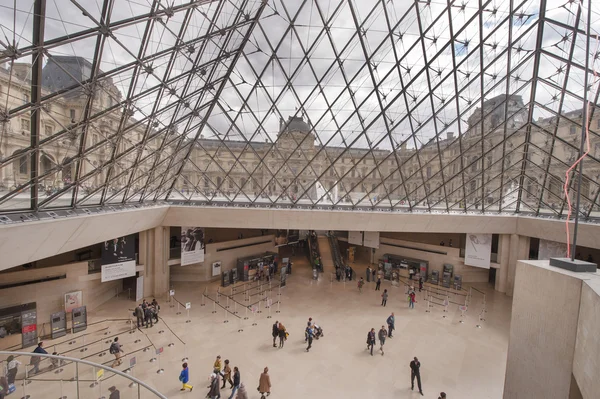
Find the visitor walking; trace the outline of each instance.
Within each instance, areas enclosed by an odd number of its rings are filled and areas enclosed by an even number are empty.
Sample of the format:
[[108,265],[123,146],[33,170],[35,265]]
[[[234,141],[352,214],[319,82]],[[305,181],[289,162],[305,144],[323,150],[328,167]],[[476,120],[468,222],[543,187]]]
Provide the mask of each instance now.
[[384,289],[384,291],[382,295],[381,294],[382,300],[381,306],[383,306],[385,307],[387,303],[388,295],[387,289]]
[[211,399],[220,399],[220,387],[219,374],[217,373],[212,373],[211,375],[211,379],[209,393],[208,391],[207,397]]
[[278,333],[279,337],[279,348],[283,348],[284,347],[284,343],[287,338],[288,333],[287,333],[286,329],[282,323],[279,323],[279,329]]
[[114,340],[109,349],[109,352],[115,356],[115,359],[111,366],[113,368],[117,366],[122,364],[121,355],[121,353],[125,353],[122,349],[121,345],[118,341],[118,337],[115,337]]
[[185,391],[185,389],[189,389],[191,393],[192,389],[193,391],[193,386],[189,384],[188,385],[189,379],[189,374],[188,363],[183,363],[182,366],[182,370],[179,377],[179,381],[182,383],[182,387],[179,391]]
[[[309,318],[307,323],[307,327],[309,328],[313,326],[313,323],[312,318]],[[305,330],[305,344],[308,340],[308,337],[306,332],[306,328]]]
[[380,342],[380,350],[383,357],[384,354],[383,347],[385,343],[386,338],[388,334],[385,328],[386,327],[382,325],[381,329],[380,329],[378,334],[378,338]]
[[373,348],[375,344],[376,340],[376,335],[375,330],[373,327],[369,332],[367,338],[367,347],[368,351],[370,348],[370,353],[372,357],[373,355]]
[[392,333],[395,328],[395,317],[393,311],[390,316],[387,318],[386,322],[388,326],[388,337],[392,338],[393,337]]
[[[32,372],[35,374],[39,372],[39,366],[42,359],[42,357],[36,356],[32,356],[30,362],[30,364],[34,366]],[[43,347],[43,342],[40,342],[36,348],[34,349],[33,353],[45,354],[49,354],[48,353]]]
[[381,280],[381,279],[379,276],[377,279],[375,290],[380,290]]
[[411,390],[414,390],[414,382],[415,378],[417,379],[417,383],[419,391],[419,392],[423,397],[424,395],[422,391],[420,372],[420,367],[421,365],[417,357],[414,357],[414,360],[410,362],[411,376]]
[[10,355],[7,359],[7,368],[6,377],[9,385],[14,384],[18,370],[18,366],[22,364],[22,363],[15,359],[14,355]]
[[372,278],[374,282],[375,280],[377,271],[374,267],[372,270]]
[[312,327],[311,326],[307,326],[306,329],[306,333],[308,344],[308,348],[307,346],[306,350],[308,353],[312,345],[314,335],[314,331]]
[[273,346],[273,347],[277,347],[276,343],[276,339],[279,335],[279,322],[277,321],[276,320],[272,327]]
[[[244,384],[242,383],[240,383],[239,389],[237,392],[237,399],[248,399],[248,395]],[[231,395],[229,399],[231,399],[234,397],[232,396]]]
[[136,317],[137,325],[138,330],[144,323],[144,311],[142,308],[142,304],[139,304],[135,309],[134,313]]
[[216,359],[213,366],[214,373],[221,375],[222,366],[221,357],[219,354],[216,358]]
[[110,392],[109,399],[120,399],[120,391],[114,386],[112,386],[108,388],[109,392]]
[[371,276],[371,268],[368,266],[366,270],[366,281],[369,282],[370,282]]
[[261,399],[265,399],[265,397],[270,395],[271,384],[270,377],[268,373],[268,367],[265,367],[263,373],[261,373],[259,380],[258,392],[261,393]]
[[[241,379],[239,370],[237,366],[234,366],[233,373],[233,385],[231,394],[229,398],[227,399],[233,399],[236,393],[240,387],[240,381]],[[238,399],[241,397],[238,393]]]
[[223,371],[223,384],[221,388],[221,389],[225,389],[225,386],[228,381],[230,384],[230,389],[233,389],[234,384],[231,378],[231,375],[232,371],[229,365],[230,361],[227,359],[224,361],[225,365]]
[[423,277],[420,277],[419,280],[419,292],[422,292],[423,286]]
[[415,309],[414,308],[414,304],[416,301],[415,293],[414,291],[410,291],[409,296],[409,308]]
[[362,288],[364,284],[364,279],[361,277],[357,284],[359,291],[359,293],[362,293]]

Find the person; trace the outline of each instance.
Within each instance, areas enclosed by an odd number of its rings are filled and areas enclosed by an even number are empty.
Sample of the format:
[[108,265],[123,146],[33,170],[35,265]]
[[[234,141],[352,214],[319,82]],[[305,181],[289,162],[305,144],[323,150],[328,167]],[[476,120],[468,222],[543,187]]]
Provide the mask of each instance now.
[[370,350],[371,356],[373,356],[373,349],[375,342],[376,338],[375,329],[373,328],[368,332],[367,339],[367,350],[371,349]]
[[222,366],[221,357],[222,356],[218,355],[214,363],[213,368],[214,371],[213,372],[220,375],[221,373]]
[[[312,327],[313,323],[312,321],[312,317],[309,317],[307,324],[308,329],[309,328]],[[306,328],[305,330],[305,344],[308,340],[308,337],[306,333]]]
[[381,279],[379,276],[377,279],[375,290],[380,290],[381,280]]
[[419,292],[422,292],[423,286],[423,277],[420,277],[419,280]]
[[413,278],[415,271],[413,268],[409,268],[409,279],[412,280],[413,280]]
[[233,380],[232,382],[231,375],[232,371],[229,365],[230,362],[227,358],[224,362],[225,364],[223,376],[223,384],[221,388],[221,389],[225,389],[225,386],[228,381],[230,384],[230,389],[232,389],[234,385]]
[[9,384],[7,378],[3,376],[0,376],[0,399],[4,399],[6,395],[8,395],[9,388]]
[[[247,392],[243,383],[240,383],[239,389],[237,393],[237,399],[248,399],[248,396]],[[232,396],[228,399],[232,399],[234,397]]]
[[453,244],[452,239],[449,239],[449,247],[453,247]]
[[315,338],[318,339],[321,337],[324,337],[323,329],[318,325],[315,322],[314,326],[314,330]]
[[[34,374],[39,372],[39,366],[42,359],[42,357],[36,356],[32,356],[30,362],[33,366],[34,366],[32,371]],[[34,349],[33,353],[45,354],[49,354],[48,353],[43,347],[43,342],[40,342],[36,348]]]
[[279,333],[279,322],[277,321],[276,320],[272,327],[273,346],[273,347],[277,347],[276,342],[276,338],[278,337]]
[[108,388],[109,392],[110,392],[109,399],[120,399],[120,391],[114,386],[112,386]]
[[441,246],[445,246],[445,242],[442,240],[439,245]]
[[259,380],[259,385],[258,390],[260,394],[261,392],[261,399],[265,399],[265,397],[270,395],[271,384],[270,377],[268,373],[268,367],[265,367],[263,373],[261,373]]
[[307,326],[306,329],[305,334],[307,338],[308,344],[308,348],[307,346],[306,350],[308,353],[312,345],[314,335],[314,331],[312,327],[311,326]]
[[144,310],[145,323],[145,327],[148,328],[148,324],[150,324],[150,327],[153,327],[153,321],[152,319],[153,313],[149,305],[148,307],[148,304]]
[[140,326],[144,324],[144,311],[142,307],[142,304],[139,304],[135,309],[134,314],[136,317],[137,323],[137,327],[139,330]]
[[387,318],[386,322],[388,326],[388,337],[393,338],[392,333],[395,328],[395,317],[393,311],[390,316]]
[[362,288],[364,284],[364,279],[361,277],[357,284],[358,288],[360,293],[362,293]]
[[179,377],[179,381],[182,383],[182,387],[179,391],[185,391],[185,389],[189,389],[191,393],[192,389],[193,391],[193,386],[189,384],[188,385],[189,379],[189,374],[188,363],[183,363],[182,366],[182,370]]
[[6,377],[9,385],[14,384],[18,370],[18,366],[22,364],[22,363],[15,359],[14,355],[10,355],[7,359],[7,370]]
[[122,364],[121,355],[121,353],[124,353],[119,342],[118,341],[118,337],[115,337],[114,340],[109,349],[109,352],[115,356],[115,361],[113,362],[111,367],[113,368],[117,366]]
[[211,376],[210,389],[207,395],[208,398],[213,399],[220,399],[220,387],[219,374],[215,373],[212,373]]
[[279,334],[279,348],[283,348],[284,347],[284,343],[287,338],[288,333],[287,333],[286,329],[282,323],[279,323],[278,336]]
[[373,281],[375,281],[376,275],[377,272],[375,268],[373,268],[372,271],[372,277]]
[[338,266],[336,266],[336,278],[338,282],[339,282],[341,278],[341,274],[340,267]]
[[155,308],[157,313],[159,312],[160,308],[160,307],[156,299],[154,297],[151,303],[151,305]]
[[[233,399],[236,393],[240,387],[240,379],[241,379],[239,370],[237,366],[234,366],[233,373],[233,383],[232,390],[231,394],[228,399]],[[238,393],[238,399],[241,397]]]
[[447,397],[445,392],[441,392],[439,397],[437,398],[440,399],[446,399]]
[[371,269],[369,265],[366,270],[366,278],[367,282],[370,282],[371,274]]
[[414,304],[416,301],[414,289],[409,292],[409,308],[413,308],[414,310]]
[[414,383],[415,377],[417,380],[417,384],[418,386],[419,392],[423,397],[424,395],[422,391],[420,372],[420,363],[417,357],[414,357],[414,360],[410,362],[411,376],[411,390],[414,390]]
[[387,289],[384,289],[384,291],[382,295],[381,294],[382,300],[381,306],[383,306],[385,307],[387,303],[388,295]]
[[378,333],[378,338],[380,342],[380,350],[383,357],[384,354],[383,347],[385,343],[385,340],[387,336],[387,332],[385,328],[386,327],[382,325],[382,326]]
[[151,316],[154,322],[154,323],[158,323],[158,309],[154,306],[153,305],[149,307],[149,308],[151,312]]

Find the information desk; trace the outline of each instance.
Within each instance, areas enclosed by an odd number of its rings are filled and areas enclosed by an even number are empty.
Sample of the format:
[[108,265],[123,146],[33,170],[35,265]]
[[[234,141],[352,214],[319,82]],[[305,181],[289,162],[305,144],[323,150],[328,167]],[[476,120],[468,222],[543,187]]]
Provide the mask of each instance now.
[[260,267],[261,268],[268,267],[272,263],[278,260],[278,254],[273,252],[267,252],[260,254],[256,255],[242,258],[238,258],[237,263],[237,274],[240,281],[248,281],[254,278]]
[[399,274],[396,269],[406,269],[411,277],[416,280],[421,276],[425,282],[427,280],[428,272],[428,266],[429,262],[425,260],[415,259],[392,254],[385,254],[380,262],[383,266],[384,275],[384,279],[388,280],[393,279],[394,273]]

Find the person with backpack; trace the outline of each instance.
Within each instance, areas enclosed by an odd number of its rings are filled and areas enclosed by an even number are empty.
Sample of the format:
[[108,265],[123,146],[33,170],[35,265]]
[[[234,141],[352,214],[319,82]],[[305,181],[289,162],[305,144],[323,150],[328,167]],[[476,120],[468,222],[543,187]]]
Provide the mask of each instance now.
[[382,326],[378,333],[378,338],[380,342],[380,350],[383,357],[384,354],[383,347],[385,343],[385,340],[387,336],[387,332],[385,328],[385,326]]
[[384,289],[384,291],[382,295],[381,294],[382,300],[381,306],[385,307],[387,303],[388,295],[387,289]]
[[185,389],[189,389],[191,393],[192,389],[193,391],[193,386],[189,384],[188,385],[189,379],[189,374],[188,363],[183,363],[182,368],[182,370],[179,377],[179,381],[182,383],[182,387],[179,391],[185,391]]
[[[43,357],[36,356],[32,356],[30,362],[30,364],[34,366],[32,372],[35,374],[39,372],[39,366],[41,362],[42,358]],[[40,342],[36,348],[34,349],[33,353],[45,354],[49,354],[48,353],[43,347],[43,342]]]
[[308,353],[312,345],[314,335],[314,331],[312,327],[307,325],[305,335],[306,335],[308,343],[308,348],[307,346],[306,350]]
[[367,347],[368,351],[370,348],[370,353],[372,357],[373,355],[373,348],[375,344],[376,340],[376,337],[375,330],[373,327],[369,332],[367,338]]
[[388,326],[388,337],[393,338],[392,333],[395,328],[395,317],[393,311],[390,316],[387,318],[386,322]]
[[114,355],[115,359],[111,366],[113,369],[117,366],[122,364],[121,355],[121,353],[124,353],[119,342],[118,341],[118,337],[115,337],[114,340],[109,349],[109,353]]
[[364,279],[361,277],[357,284],[359,291],[359,293],[362,293],[362,288],[364,284]]

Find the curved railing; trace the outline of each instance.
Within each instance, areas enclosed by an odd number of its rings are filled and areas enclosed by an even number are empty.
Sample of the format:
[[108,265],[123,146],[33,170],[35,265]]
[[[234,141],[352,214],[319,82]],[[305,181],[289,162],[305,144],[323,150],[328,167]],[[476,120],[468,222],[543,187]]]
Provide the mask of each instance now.
[[[118,389],[123,397],[168,399],[163,394],[132,375],[136,371],[134,362],[128,364],[127,372],[120,371],[109,366],[65,356],[24,352],[18,352],[0,351],[0,375],[5,375],[14,385],[16,392],[6,398],[27,398],[58,397],[59,399],[74,398],[109,397],[113,389]],[[8,356],[13,356],[19,363],[16,373],[9,371],[7,362]]]

